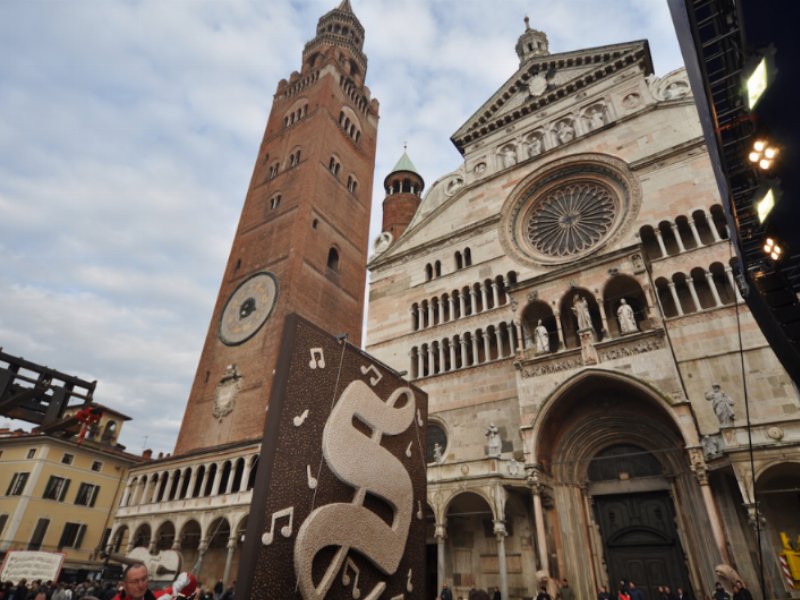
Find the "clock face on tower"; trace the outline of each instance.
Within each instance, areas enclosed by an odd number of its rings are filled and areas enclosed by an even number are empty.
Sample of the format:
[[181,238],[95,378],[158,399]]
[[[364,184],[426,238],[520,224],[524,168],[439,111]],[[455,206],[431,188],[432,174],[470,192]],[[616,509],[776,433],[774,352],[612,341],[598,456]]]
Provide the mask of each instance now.
[[277,301],[278,289],[278,283],[276,277],[270,272],[260,272],[252,275],[245,280],[238,286],[227,300],[220,319],[219,328],[219,338],[224,344],[233,346],[245,342],[257,332],[269,317]]

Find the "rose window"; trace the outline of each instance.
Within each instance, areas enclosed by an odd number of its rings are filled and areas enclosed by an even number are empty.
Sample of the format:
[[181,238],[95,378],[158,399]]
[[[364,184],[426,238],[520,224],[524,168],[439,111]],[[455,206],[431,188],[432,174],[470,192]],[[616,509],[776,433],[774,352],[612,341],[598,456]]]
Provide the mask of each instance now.
[[534,251],[543,255],[556,258],[568,257],[582,254],[590,249],[605,237],[614,225],[616,212],[616,203],[609,189],[595,182],[563,185],[553,190],[534,205],[525,220],[525,232],[528,242]]

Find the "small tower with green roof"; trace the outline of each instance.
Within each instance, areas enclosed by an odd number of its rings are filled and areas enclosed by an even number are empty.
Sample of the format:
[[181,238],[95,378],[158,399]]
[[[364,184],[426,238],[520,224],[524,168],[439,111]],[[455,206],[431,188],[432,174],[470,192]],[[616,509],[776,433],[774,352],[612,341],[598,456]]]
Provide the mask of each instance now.
[[393,241],[398,239],[407,228],[414,216],[421,201],[421,195],[425,185],[423,179],[410,159],[404,147],[404,153],[384,181],[386,196],[383,203],[383,220],[382,231],[391,233]]

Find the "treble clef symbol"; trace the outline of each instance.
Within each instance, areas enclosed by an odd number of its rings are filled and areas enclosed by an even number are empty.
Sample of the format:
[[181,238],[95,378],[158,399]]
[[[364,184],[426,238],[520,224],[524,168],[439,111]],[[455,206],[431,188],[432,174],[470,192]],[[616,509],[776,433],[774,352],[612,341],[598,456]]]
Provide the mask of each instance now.
[[[415,396],[409,387],[396,388],[385,403],[364,381],[356,380],[349,384],[334,407],[324,427],[322,444],[324,457],[330,469],[341,481],[354,487],[355,493],[351,503],[333,503],[316,508],[305,520],[298,531],[294,551],[294,563],[301,594],[305,600],[322,600],[334,582],[350,550],[354,549],[373,562],[382,573],[390,575],[396,571],[403,556],[413,513],[413,490],[410,476],[403,463],[381,445],[381,436],[402,434],[413,424],[415,415]],[[385,498],[395,509],[391,524],[387,524],[383,519],[363,505],[367,492]],[[312,564],[318,552],[329,545],[339,547],[318,584],[313,581]],[[381,580],[364,599],[376,600],[387,587]],[[372,430],[369,436],[353,426],[355,419],[365,424]],[[365,470],[358,456],[370,456],[371,470]]]

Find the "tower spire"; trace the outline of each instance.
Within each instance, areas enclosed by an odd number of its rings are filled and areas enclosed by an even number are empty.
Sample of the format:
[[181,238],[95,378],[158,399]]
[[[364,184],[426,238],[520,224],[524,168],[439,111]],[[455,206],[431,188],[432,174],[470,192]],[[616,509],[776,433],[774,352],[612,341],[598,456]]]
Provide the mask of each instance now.
[[516,51],[520,59],[520,67],[531,59],[549,55],[548,37],[544,32],[530,28],[530,20],[527,14],[524,18],[525,30],[518,40],[516,47]]

